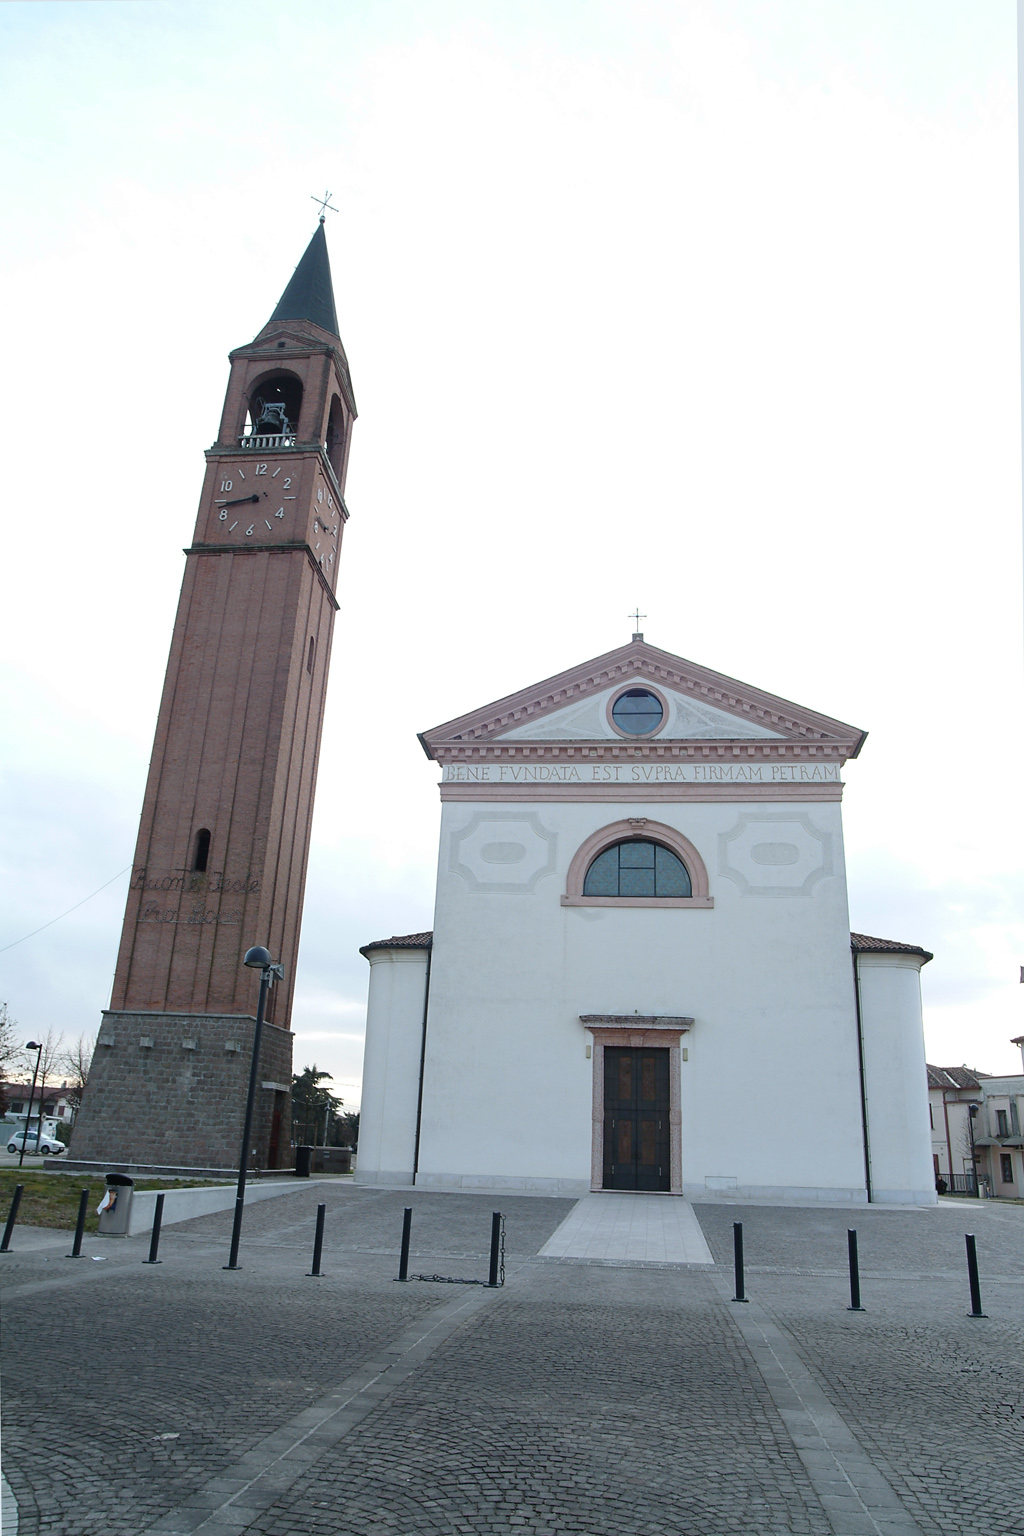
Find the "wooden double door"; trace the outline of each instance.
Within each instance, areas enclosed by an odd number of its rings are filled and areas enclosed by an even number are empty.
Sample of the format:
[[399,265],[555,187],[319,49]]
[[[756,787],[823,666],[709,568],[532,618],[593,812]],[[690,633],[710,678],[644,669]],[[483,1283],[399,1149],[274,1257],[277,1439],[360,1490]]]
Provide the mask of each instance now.
[[616,1190],[669,1191],[671,1187],[670,1168],[670,1130],[669,1049],[604,1047],[604,1139],[603,1188]]

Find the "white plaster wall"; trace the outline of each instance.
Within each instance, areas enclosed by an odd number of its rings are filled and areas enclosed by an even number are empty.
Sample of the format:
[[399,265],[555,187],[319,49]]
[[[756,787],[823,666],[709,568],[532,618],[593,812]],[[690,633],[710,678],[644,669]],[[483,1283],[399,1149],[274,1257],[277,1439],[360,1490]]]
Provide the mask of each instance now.
[[920,983],[920,957],[895,953],[862,953],[857,956],[864,1051],[864,1072],[873,1202],[936,1204],[932,1159]]
[[[681,1075],[683,1183],[690,1195],[725,1186],[753,1196],[864,1199],[857,1033],[839,803],[518,803],[449,802],[443,805],[418,1183],[432,1186],[584,1190],[590,1183],[592,1065],[580,1013],[644,1013],[694,1016]],[[708,867],[714,910],[561,907],[567,868],[580,843],[603,826],[632,816],[667,822],[693,841]]]
[[354,1182],[364,1184],[410,1184],[413,1178],[417,1105],[423,1019],[429,952],[424,949],[388,948],[369,952],[370,972],[360,1123],[359,1150]]

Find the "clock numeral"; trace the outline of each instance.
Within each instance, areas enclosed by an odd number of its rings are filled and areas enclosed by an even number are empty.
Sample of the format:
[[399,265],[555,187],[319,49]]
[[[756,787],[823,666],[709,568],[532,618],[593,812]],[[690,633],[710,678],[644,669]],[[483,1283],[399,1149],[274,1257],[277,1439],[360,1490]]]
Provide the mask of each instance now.
[[329,508],[333,509],[334,504],[333,499],[329,492],[327,499]]
[[292,482],[292,477],[285,477],[283,484],[285,488],[289,488]]
[[285,514],[285,510],[283,506],[277,510],[274,515],[276,518],[283,519]]
[[322,488],[318,488],[317,493],[317,498],[318,502],[322,503],[323,499],[323,492]]
[[246,536],[249,536],[253,534],[255,528],[255,524],[251,524],[246,531]]
[[257,475],[266,475],[267,471],[267,463],[258,463],[255,467],[254,473]]
[[228,514],[226,510],[221,510],[218,515],[219,521],[227,521]]
[[220,486],[220,490],[223,492],[230,492],[233,488],[233,481],[229,479],[222,479]]

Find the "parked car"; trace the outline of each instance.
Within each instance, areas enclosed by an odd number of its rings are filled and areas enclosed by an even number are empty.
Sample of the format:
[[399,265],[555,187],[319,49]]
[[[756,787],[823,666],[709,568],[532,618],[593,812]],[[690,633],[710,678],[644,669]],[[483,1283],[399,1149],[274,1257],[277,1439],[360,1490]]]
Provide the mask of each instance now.
[[21,1151],[24,1142],[26,1154],[34,1155],[37,1151],[44,1156],[61,1154],[66,1150],[64,1144],[54,1137],[43,1135],[38,1136],[38,1149],[36,1143],[38,1134],[34,1131],[29,1131],[26,1138],[26,1132],[20,1132],[12,1135],[7,1144],[7,1153],[16,1153]]

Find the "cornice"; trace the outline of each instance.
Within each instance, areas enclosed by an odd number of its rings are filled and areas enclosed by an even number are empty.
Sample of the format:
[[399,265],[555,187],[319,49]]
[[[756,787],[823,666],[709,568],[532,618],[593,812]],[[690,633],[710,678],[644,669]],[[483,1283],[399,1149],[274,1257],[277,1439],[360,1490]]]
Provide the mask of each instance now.
[[295,541],[275,544],[216,545],[195,544],[182,550],[186,556],[212,556],[231,554],[249,555],[260,554],[292,554],[303,551],[308,559],[311,567],[318,578],[334,611],[338,611],[340,606],[309,545],[303,542]]
[[[639,640],[424,732],[420,738],[427,755],[443,762],[458,749],[493,742],[501,733],[533,719],[540,720],[591,693],[644,678],[701,702],[710,704],[790,738],[751,743],[745,738],[739,746],[731,741],[693,744],[652,738],[643,743],[587,743],[587,750],[616,748],[631,753],[660,747],[698,753],[705,748],[735,749],[745,754],[750,747],[792,750],[797,744],[815,745],[843,760],[857,755],[867,734],[861,730],[655,648]],[[539,753],[550,749],[549,743],[517,742],[516,747]],[[580,750],[581,743],[558,744]]]
[[740,761],[759,762],[789,760],[843,763],[849,755],[845,743],[839,741],[773,740],[698,740],[614,738],[613,739],[554,742],[507,741],[503,739],[477,743],[447,742],[434,744],[429,754],[438,763],[553,761],[597,762],[676,761]]

